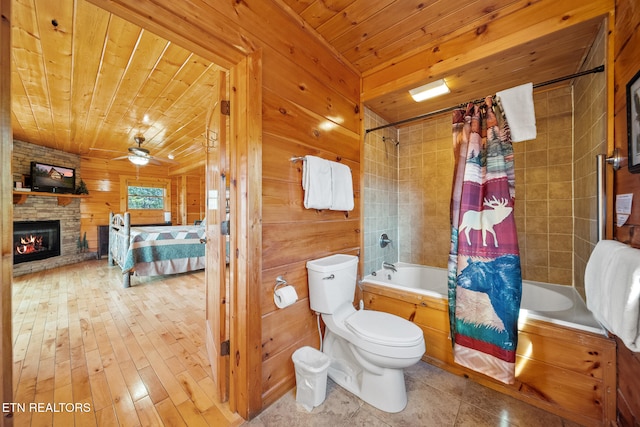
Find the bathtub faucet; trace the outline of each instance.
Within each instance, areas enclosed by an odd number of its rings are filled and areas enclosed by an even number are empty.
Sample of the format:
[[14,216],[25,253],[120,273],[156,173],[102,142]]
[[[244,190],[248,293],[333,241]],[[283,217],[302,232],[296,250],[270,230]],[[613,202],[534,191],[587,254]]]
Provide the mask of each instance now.
[[393,272],[397,272],[397,269],[394,264],[386,262],[383,262],[382,265],[383,269],[387,269],[393,271]]

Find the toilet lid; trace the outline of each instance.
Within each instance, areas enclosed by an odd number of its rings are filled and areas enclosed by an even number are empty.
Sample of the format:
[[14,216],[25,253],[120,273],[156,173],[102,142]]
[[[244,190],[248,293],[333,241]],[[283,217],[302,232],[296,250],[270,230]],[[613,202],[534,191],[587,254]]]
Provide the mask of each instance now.
[[397,316],[388,313],[370,310],[360,310],[347,318],[345,322],[347,327],[355,334],[368,341],[383,345],[403,347],[416,345],[423,340],[423,334],[421,329],[416,325],[409,321]]

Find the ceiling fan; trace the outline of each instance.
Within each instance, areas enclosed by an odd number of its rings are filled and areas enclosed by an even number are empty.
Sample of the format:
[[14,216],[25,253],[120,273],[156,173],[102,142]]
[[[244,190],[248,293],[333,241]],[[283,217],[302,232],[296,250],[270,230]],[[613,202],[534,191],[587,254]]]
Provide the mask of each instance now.
[[112,159],[113,160],[117,160],[128,159],[132,163],[138,166],[142,166],[146,165],[150,163],[152,164],[159,165],[163,163],[169,163],[176,164],[177,162],[173,160],[169,159],[163,159],[151,156],[149,150],[141,147],[142,144],[145,140],[144,136],[138,135],[134,136],[134,140],[138,146],[128,147],[129,154]]

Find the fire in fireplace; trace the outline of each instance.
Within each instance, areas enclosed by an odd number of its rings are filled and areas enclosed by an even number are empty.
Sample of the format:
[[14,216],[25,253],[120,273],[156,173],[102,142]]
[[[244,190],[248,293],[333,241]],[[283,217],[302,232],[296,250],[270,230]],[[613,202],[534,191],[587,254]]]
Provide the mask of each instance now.
[[47,249],[43,244],[44,236],[40,235],[30,235],[27,237],[20,237],[20,243],[15,249],[17,253],[21,255],[33,253],[42,251]]
[[60,220],[47,220],[45,221],[18,221],[14,222],[13,238],[14,246],[14,264],[44,259],[60,255]]

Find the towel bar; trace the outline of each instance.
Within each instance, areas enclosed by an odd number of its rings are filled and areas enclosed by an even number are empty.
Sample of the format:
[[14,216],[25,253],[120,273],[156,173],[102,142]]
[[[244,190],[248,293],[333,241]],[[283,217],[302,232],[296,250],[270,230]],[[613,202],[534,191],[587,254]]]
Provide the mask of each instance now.
[[301,161],[305,161],[305,157],[303,156],[299,157],[294,157],[290,158],[290,161],[296,163],[294,162]]
[[606,164],[611,164],[615,172],[620,168],[621,159],[619,149],[615,147],[612,156],[608,157],[604,154],[600,154],[596,155],[596,173],[597,189],[596,198],[597,210],[596,214],[597,234],[597,242],[606,238],[606,184],[606,173],[605,168]]

